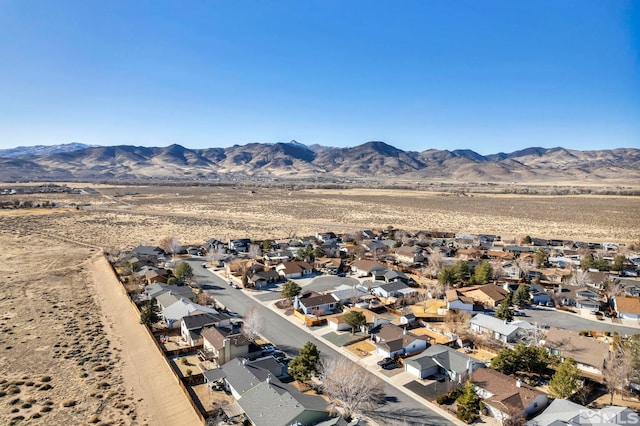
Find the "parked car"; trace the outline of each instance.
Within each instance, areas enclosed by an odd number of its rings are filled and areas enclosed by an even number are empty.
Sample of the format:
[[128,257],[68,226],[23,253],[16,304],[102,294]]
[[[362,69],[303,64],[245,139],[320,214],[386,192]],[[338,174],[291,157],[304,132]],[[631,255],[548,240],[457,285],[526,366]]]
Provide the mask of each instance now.
[[387,357],[377,362],[378,365],[383,368],[386,368],[390,366],[395,365],[396,361],[393,358]]

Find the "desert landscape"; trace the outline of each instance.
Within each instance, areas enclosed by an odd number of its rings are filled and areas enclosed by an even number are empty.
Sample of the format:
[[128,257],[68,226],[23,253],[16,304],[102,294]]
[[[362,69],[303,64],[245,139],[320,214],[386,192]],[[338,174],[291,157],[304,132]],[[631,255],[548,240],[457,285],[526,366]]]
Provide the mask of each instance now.
[[122,334],[127,326],[120,317],[127,306],[117,306],[115,293],[108,294],[102,286],[115,284],[106,278],[102,255],[143,245],[155,245],[165,236],[175,235],[183,244],[199,244],[210,238],[281,238],[314,234],[320,231],[394,227],[401,229],[497,234],[507,239],[525,235],[586,241],[633,243],[640,241],[640,203],[638,197],[581,195],[459,194],[404,190],[267,188],[246,186],[123,186],[73,183],[68,186],[93,189],[80,194],[60,193],[2,195],[2,201],[29,200],[34,203],[55,202],[56,208],[0,209],[0,422],[4,424],[172,424],[170,419],[159,420],[170,409],[180,410],[184,407],[162,407],[163,401],[149,394],[150,389],[161,385],[137,376],[141,354],[133,355]]

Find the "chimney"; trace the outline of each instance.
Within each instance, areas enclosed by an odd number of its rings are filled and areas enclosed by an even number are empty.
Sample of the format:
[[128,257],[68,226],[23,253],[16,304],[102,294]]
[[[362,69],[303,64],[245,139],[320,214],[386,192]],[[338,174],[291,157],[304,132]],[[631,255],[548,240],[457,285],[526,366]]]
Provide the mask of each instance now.
[[522,382],[519,378],[516,382],[516,385],[519,389],[522,385]]
[[269,373],[266,380],[267,384],[271,384],[271,374]]
[[403,335],[407,335],[407,330],[405,327],[403,330]]

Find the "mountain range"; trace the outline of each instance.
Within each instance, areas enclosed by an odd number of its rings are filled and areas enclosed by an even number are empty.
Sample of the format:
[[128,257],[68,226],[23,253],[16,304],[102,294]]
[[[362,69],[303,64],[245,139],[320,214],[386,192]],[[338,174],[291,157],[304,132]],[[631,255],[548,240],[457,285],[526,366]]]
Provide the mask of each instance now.
[[0,181],[44,180],[49,181],[83,181],[108,180],[127,181],[249,179],[310,179],[319,180],[372,179],[423,180],[469,182],[552,182],[609,181],[634,184],[640,183],[640,149],[629,148],[589,151],[534,147],[508,153],[481,155],[471,150],[446,150],[404,151],[383,142],[375,141],[351,147],[308,146],[294,141],[286,143],[253,143],[222,148],[189,149],[179,145],[163,147],[117,146],[91,146],[78,143],[50,146],[23,147],[0,151]]

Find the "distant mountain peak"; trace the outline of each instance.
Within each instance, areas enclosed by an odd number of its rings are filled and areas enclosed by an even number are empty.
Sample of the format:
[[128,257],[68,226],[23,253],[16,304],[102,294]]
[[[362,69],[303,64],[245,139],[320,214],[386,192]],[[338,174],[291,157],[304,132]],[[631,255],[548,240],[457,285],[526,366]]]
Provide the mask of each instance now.
[[21,146],[14,148],[0,150],[0,157],[7,158],[18,158],[36,156],[45,156],[60,153],[70,152],[93,147],[97,147],[99,145],[90,145],[77,142],[72,142],[72,143],[52,145]]

